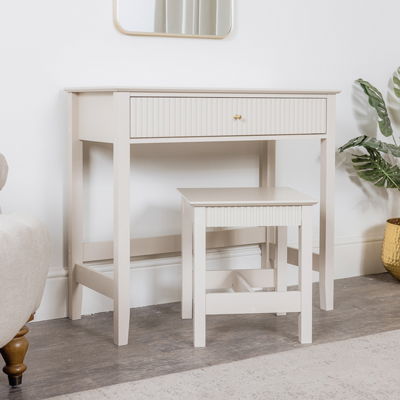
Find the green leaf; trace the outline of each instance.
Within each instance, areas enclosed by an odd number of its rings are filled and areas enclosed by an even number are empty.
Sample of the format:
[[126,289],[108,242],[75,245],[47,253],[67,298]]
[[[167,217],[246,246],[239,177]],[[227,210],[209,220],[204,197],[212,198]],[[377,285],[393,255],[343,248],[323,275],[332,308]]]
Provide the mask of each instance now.
[[354,155],[352,159],[353,166],[356,172],[359,177],[374,184],[375,186],[389,188],[395,188],[400,191],[400,169],[397,165],[393,165],[386,161],[377,150],[367,148],[368,154],[360,155]]
[[378,122],[379,128],[382,134],[387,137],[392,135],[393,131],[391,123],[385,102],[381,93],[379,90],[368,82],[362,79],[359,79],[355,82],[359,83],[362,88],[368,97],[369,103],[376,111],[378,115]]
[[400,98],[400,67],[394,72],[393,76],[394,92],[397,97]]
[[362,147],[366,149],[372,149],[388,154],[390,154],[395,157],[400,157],[400,146],[395,145],[386,143],[379,140],[375,138],[364,135],[352,139],[338,149],[339,152],[342,152],[348,149],[358,147]]

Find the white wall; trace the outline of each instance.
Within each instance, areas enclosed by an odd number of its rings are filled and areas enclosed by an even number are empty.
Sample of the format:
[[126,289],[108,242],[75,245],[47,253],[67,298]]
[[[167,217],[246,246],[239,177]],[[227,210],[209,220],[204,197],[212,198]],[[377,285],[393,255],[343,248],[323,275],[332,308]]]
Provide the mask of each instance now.
[[[0,3],[0,149],[8,158],[10,165],[9,182],[1,194],[2,210],[33,214],[45,222],[50,230],[54,244],[51,270],[45,298],[38,318],[50,318],[65,315],[64,227],[66,144],[66,96],[62,88],[70,86],[107,85],[242,88],[332,88],[344,91],[338,98],[338,145],[358,133],[354,108],[352,82],[361,76],[384,88],[391,73],[400,63],[398,26],[399,4],[397,0],[385,0],[378,3],[372,0],[286,0],[282,1],[236,0],[234,30],[228,38],[221,41],[124,36],[112,26],[112,0],[14,0]],[[174,187],[189,185],[236,185],[251,186],[257,184],[257,158],[251,154],[256,145],[244,145],[155,146],[151,148],[139,145],[133,152],[134,210],[131,221],[137,237],[174,233],[179,231],[179,201]],[[385,192],[354,183],[338,164],[336,197],[337,277],[380,271],[379,248],[385,219],[396,214],[396,199],[388,199]],[[92,207],[86,230],[89,239],[109,239],[111,234],[110,147],[95,144],[85,153],[88,164],[87,175],[92,182],[88,189],[88,208]],[[133,278],[137,277],[131,304],[139,305],[176,300],[178,285],[178,259],[137,263]],[[279,143],[279,183],[293,186],[318,196],[318,143]],[[213,260],[240,265],[258,262],[257,248],[251,247],[246,249],[212,253]],[[86,313],[108,308],[110,304],[87,291]]]

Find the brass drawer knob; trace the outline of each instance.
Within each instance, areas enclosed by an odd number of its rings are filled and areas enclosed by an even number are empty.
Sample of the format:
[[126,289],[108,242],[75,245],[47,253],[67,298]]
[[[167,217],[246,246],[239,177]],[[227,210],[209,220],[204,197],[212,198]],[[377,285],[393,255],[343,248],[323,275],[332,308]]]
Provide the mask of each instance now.
[[233,116],[233,119],[236,120],[241,120],[242,119],[242,115],[237,114]]

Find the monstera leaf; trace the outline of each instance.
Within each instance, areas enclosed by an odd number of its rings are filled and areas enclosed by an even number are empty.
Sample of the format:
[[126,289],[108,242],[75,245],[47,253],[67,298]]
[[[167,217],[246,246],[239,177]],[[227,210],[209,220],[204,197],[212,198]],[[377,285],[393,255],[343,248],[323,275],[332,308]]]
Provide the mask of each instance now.
[[352,159],[353,166],[359,177],[374,184],[379,187],[392,188],[400,189],[400,168],[396,165],[392,165],[384,159],[378,151],[373,149],[367,149],[368,154],[360,155],[354,155]]
[[358,147],[362,147],[366,149],[371,149],[379,151],[388,154],[390,154],[395,157],[400,157],[400,146],[396,146],[396,145],[383,142],[375,138],[364,135],[357,137],[352,139],[338,149],[339,152],[342,152],[348,149]]
[[362,79],[359,79],[355,82],[359,83],[362,88],[368,97],[369,103],[376,111],[378,115],[378,122],[379,128],[382,134],[387,137],[393,135],[393,130],[386,105],[382,95],[380,91],[368,82]]
[[8,165],[6,159],[2,153],[0,153],[0,190],[3,188],[7,180],[8,170]]
[[[353,138],[337,150],[340,152],[355,148],[364,150],[362,155],[352,154],[352,164],[358,176],[363,179],[374,184],[375,186],[387,188],[394,188],[400,191],[400,148],[397,144],[393,129],[390,117],[386,104],[380,91],[368,82],[362,79],[356,81],[361,87],[367,96],[369,104],[377,113],[379,129],[384,136],[391,137],[393,144],[386,143],[376,138],[363,135]],[[396,118],[399,112],[399,107],[392,107],[392,102],[397,103],[396,99],[400,99],[400,67],[393,74],[390,86],[391,91],[389,96],[393,121],[396,122]]]
[[394,92],[397,97],[400,98],[400,66],[394,74],[393,73],[393,78]]

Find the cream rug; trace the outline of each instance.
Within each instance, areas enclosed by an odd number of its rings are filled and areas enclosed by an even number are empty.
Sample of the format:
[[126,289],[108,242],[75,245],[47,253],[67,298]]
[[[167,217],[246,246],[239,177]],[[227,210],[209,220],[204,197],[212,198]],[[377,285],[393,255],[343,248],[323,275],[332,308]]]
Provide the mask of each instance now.
[[167,375],[134,382],[130,382],[78,393],[54,397],[53,400],[140,400],[144,399],[161,400],[194,400],[198,399],[217,400],[255,399],[276,400],[311,400],[316,399],[337,400],[395,400],[400,399],[400,330],[348,340],[325,344],[303,347],[293,350],[200,369]]

